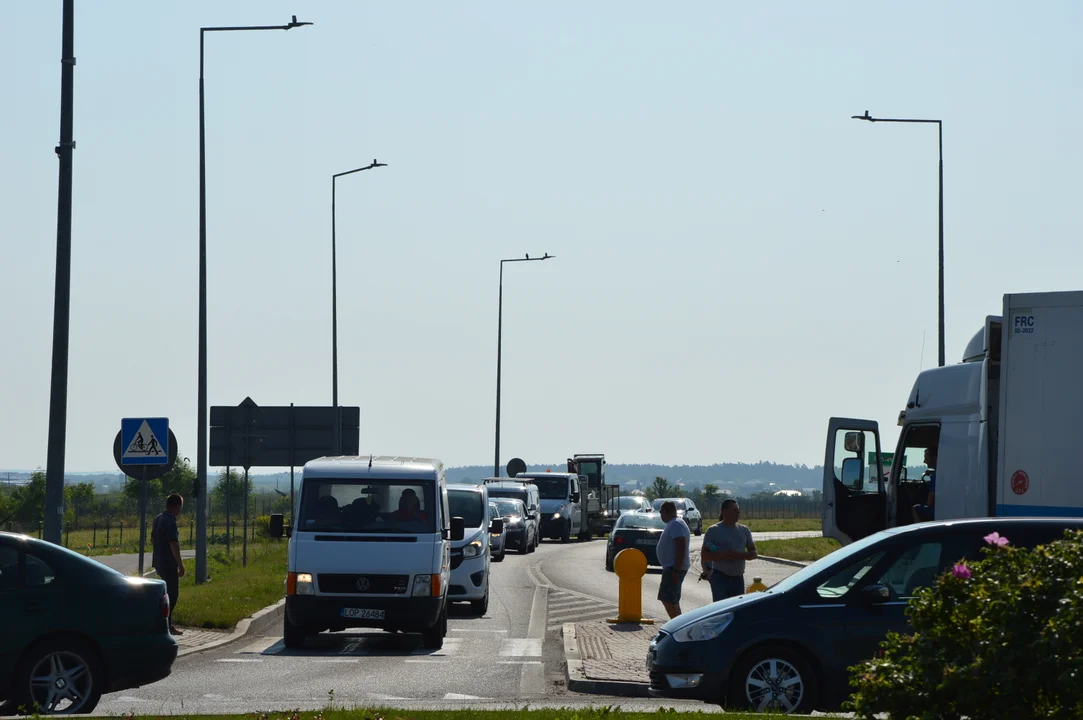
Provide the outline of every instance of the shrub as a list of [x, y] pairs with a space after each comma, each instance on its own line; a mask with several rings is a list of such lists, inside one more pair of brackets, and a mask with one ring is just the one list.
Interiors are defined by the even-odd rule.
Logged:
[[270, 537], [270, 515], [259, 515], [256, 519], [255, 532], [257, 536], [266, 538]]
[[868, 718], [883, 712], [891, 718], [977, 718], [990, 719], [1083, 717], [1083, 548], [1083, 531], [1067, 532], [1064, 539], [1029, 550], [1011, 547], [1009, 540], [994, 533], [986, 537], [985, 558], [968, 566], [961, 562], [940, 577], [934, 586], [920, 591], [907, 608], [913, 634], [904, 636], [892, 632], [882, 644], [883, 655], [852, 668], [853, 708], [859, 717]]

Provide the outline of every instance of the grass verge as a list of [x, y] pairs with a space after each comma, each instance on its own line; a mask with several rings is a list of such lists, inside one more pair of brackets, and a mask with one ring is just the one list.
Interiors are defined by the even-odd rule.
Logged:
[[228, 556], [224, 548], [213, 548], [208, 553], [208, 582], [201, 585], [195, 585], [195, 559], [186, 560], [187, 575], [181, 578], [175, 623], [182, 626], [224, 629], [233, 628], [239, 621], [283, 598], [286, 567], [287, 541], [268, 540], [249, 543], [247, 567], [242, 567], [242, 550], [240, 543], [233, 545], [232, 551]]
[[815, 561], [829, 554], [841, 546], [835, 539], [819, 537], [799, 538], [781, 540], [766, 540], [757, 542], [756, 545], [758, 554], [798, 561]]
[[[738, 522], [748, 526], [753, 532], [786, 532], [809, 531], [822, 531], [822, 520], [818, 518], [784, 518], [762, 519], [747, 519], [743, 518]], [[718, 520], [708, 520], [704, 519], [704, 529], [716, 524]]]
[[[241, 715], [171, 715], [171, 720], [282, 720], [505, 720], [512, 719], [535, 720], [643, 720], [660, 717], [678, 719], [711, 717], [715, 714], [698, 711], [683, 712], [664, 707], [654, 712], [624, 712], [618, 708], [598, 707], [594, 708], [583, 708], [500, 710], [465, 710], [426, 711], [370, 708], [349, 710], [341, 709], [328, 709], [314, 712], [252, 713]], [[727, 712], [724, 717], [736, 720], [770, 720], [791, 717], [783, 714]], [[157, 720], [157, 716], [128, 715], [125, 720]]]

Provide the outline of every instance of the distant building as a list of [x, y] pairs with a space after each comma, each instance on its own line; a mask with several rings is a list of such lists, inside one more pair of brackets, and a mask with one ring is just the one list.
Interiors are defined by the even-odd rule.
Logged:
[[779, 490], [774, 493], [774, 496], [803, 497], [803, 493], [798, 490]]

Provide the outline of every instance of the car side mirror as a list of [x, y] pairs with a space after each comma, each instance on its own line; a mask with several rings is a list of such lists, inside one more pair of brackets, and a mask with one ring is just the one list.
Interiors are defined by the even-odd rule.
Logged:
[[465, 535], [465, 520], [461, 517], [452, 517], [450, 523], [450, 529], [447, 531], [448, 535], [447, 539], [454, 541], [460, 541], [464, 539]]
[[886, 585], [880, 584], [873, 584], [864, 588], [861, 593], [861, 597], [866, 604], [872, 605], [881, 604], [891, 599], [891, 591]]
[[498, 535], [502, 533], [504, 528], [504, 521], [501, 519], [495, 519], [491, 522], [490, 529], [490, 533], [493, 534]]
[[571, 493], [570, 498], [571, 502], [576, 503], [578, 503], [580, 499], [580, 493], [578, 492], [573, 492], [575, 493]]
[[284, 531], [287, 538], [291, 538], [292, 536], [292, 526], [286, 526]]

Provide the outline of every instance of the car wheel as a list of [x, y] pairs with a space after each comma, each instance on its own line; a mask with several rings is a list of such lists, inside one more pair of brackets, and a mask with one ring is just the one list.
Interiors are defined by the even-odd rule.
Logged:
[[612, 555], [607, 552], [606, 557], [605, 567], [608, 572], [614, 572], [614, 560]]
[[751, 650], [738, 662], [731, 683], [729, 702], [735, 707], [761, 712], [774, 712], [807, 714], [814, 708], [818, 691], [816, 674], [802, 655], [793, 649], [780, 646], [763, 646]]
[[500, 553], [492, 558], [493, 562], [501, 562], [504, 560], [506, 553], [506, 549], [502, 548], [501, 549]]
[[15, 672], [10, 701], [15, 708], [24, 707], [29, 711], [45, 714], [75, 714], [90, 713], [97, 705], [102, 694], [104, 681], [97, 654], [82, 641], [58, 638], [41, 644], [31, 649], [20, 662]]
[[287, 649], [299, 649], [303, 648], [305, 638], [306, 634], [303, 627], [295, 625], [291, 622], [287, 614], [283, 615], [283, 640], [284, 644]]
[[533, 548], [531, 539], [528, 531], [524, 530], [521, 542], [519, 544], [519, 554], [526, 554], [532, 551]]
[[423, 647], [427, 649], [432, 649], [437, 650], [442, 648], [444, 639], [447, 632], [447, 610], [448, 603], [445, 598], [444, 606], [438, 619], [434, 626], [423, 633]]
[[483, 615], [487, 612], [489, 601], [489, 592], [487, 587], [485, 595], [481, 600], [477, 600], [471, 601], [471, 608], [474, 614], [479, 615]]
[[702, 523], [702, 519], [701, 519], [698, 524], [696, 530], [694, 534], [698, 536], [702, 535], [703, 530]]

